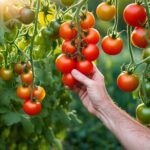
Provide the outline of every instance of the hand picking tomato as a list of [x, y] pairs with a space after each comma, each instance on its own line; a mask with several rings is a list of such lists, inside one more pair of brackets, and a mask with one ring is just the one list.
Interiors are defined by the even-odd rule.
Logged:
[[108, 36], [104, 37], [104, 38], [101, 43], [102, 48], [105, 53], [111, 55], [116, 55], [120, 53], [122, 51], [123, 47], [123, 40], [120, 38], [113, 38], [109, 36]]
[[33, 102], [29, 99], [28, 99], [24, 102], [23, 107], [23, 109], [26, 114], [31, 115], [31, 116], [36, 115], [40, 113], [42, 109], [42, 106], [40, 102]]
[[124, 20], [128, 25], [136, 27], [137, 26], [143, 26], [141, 25], [145, 24], [147, 18], [146, 9], [141, 5], [134, 3], [127, 5], [125, 9], [124, 10], [123, 14]]
[[116, 13], [116, 9], [115, 5], [110, 4], [106, 2], [103, 2], [99, 4], [96, 10], [96, 15], [97, 13], [98, 18], [104, 21], [110, 21], [115, 17]]
[[93, 27], [95, 23], [95, 18], [93, 14], [94, 13], [88, 12], [84, 13], [80, 15], [81, 20], [80, 21], [80, 25], [82, 29], [86, 30]]
[[136, 116], [137, 120], [143, 124], [148, 125], [150, 124], [150, 107], [147, 107], [143, 102], [141, 105], [140, 103], [136, 109]]
[[44, 88], [40, 86], [36, 86], [33, 90], [33, 98], [34, 98], [39, 101], [42, 101], [45, 97], [46, 93]]
[[26, 73], [22, 73], [21, 75], [21, 78], [22, 82], [29, 85], [32, 84], [33, 77], [32, 72], [31, 70]]
[[62, 54], [58, 56], [56, 60], [56, 66], [59, 71], [63, 73], [70, 73], [72, 70], [73, 69], [76, 67], [76, 63], [75, 62], [72, 58], [68, 58], [65, 54]]
[[30, 98], [31, 92], [30, 87], [28, 86], [26, 87], [22, 86], [18, 86], [16, 93], [17, 96], [21, 99], [25, 100]]
[[63, 84], [71, 88], [72, 87], [77, 83], [77, 80], [73, 77], [71, 73], [66, 73], [68, 74], [63, 74], [62, 79]]
[[0, 70], [0, 76], [2, 79], [3, 80], [11, 80], [13, 76], [13, 71], [10, 69], [3, 68], [1, 69]]
[[126, 92], [131, 92], [135, 90], [136, 90], [137, 86], [138, 88], [139, 82], [139, 78], [134, 74], [130, 74], [126, 72], [122, 72], [118, 77], [117, 80], [117, 84], [120, 89]]
[[93, 66], [92, 62], [91, 62], [87, 60], [81, 60], [83, 61], [78, 61], [76, 67], [76, 69], [80, 71], [82, 73], [86, 75], [91, 75], [89, 74], [93, 73]]
[[97, 59], [100, 53], [99, 48], [98, 49], [97, 45], [93, 44], [88, 44], [87, 47], [83, 48], [81, 52], [82, 52], [82, 53], [88, 61], [93, 61]]

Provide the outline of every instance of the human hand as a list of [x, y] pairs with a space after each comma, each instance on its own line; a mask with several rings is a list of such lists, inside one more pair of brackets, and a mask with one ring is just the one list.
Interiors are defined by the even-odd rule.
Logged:
[[82, 84], [80, 84], [72, 88], [73, 91], [78, 94], [83, 104], [87, 109], [89, 112], [95, 115], [97, 114], [98, 109], [103, 106], [106, 100], [107, 102], [110, 98], [105, 87], [104, 77], [96, 67], [97, 66], [94, 66], [94, 70], [93, 75], [89, 78], [84, 75], [77, 70], [75, 70], [75, 69], [71, 72], [74, 78]]

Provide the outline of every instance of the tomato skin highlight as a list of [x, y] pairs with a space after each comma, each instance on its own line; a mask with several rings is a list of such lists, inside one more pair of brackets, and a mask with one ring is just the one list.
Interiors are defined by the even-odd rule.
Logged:
[[34, 88], [33, 91], [33, 98], [37, 99], [35, 100], [41, 101], [45, 98], [46, 94], [45, 89], [43, 87], [39, 86], [38, 86]]
[[28, 99], [24, 102], [23, 107], [23, 109], [25, 113], [32, 116], [36, 115], [40, 113], [42, 109], [42, 106], [40, 102], [33, 102], [29, 99]]
[[143, 103], [141, 104], [139, 104], [136, 109], [136, 116], [137, 120], [143, 124], [148, 125], [150, 124], [150, 107], [148, 107]]
[[[83, 21], [81, 18], [80, 23], [80, 25], [82, 29], [86, 30], [93, 27], [95, 24], [95, 18], [93, 14], [94, 13], [89, 12], [86, 12], [85, 16], [86, 15]], [[81, 16], [82, 18], [82, 15]]]
[[116, 13], [116, 9], [115, 5], [111, 5], [106, 2], [103, 2], [99, 4], [96, 10], [96, 15], [97, 13], [98, 18], [104, 21], [110, 21], [115, 17]]
[[83, 48], [81, 52], [82, 52], [82, 53], [88, 61], [93, 61], [97, 59], [99, 57], [100, 53], [99, 48], [94, 44], [88, 44], [86, 48], [85, 46], [84, 50]]
[[123, 16], [124, 20], [126, 23], [127, 24], [134, 27], [139, 26], [143, 26], [141, 25], [145, 24], [147, 16], [146, 13], [146, 9], [141, 5], [135, 4], [137, 3], [133, 3], [128, 5], [127, 5], [125, 9], [124, 8]]
[[66, 58], [68, 57], [64, 54], [62, 54], [58, 56], [55, 63], [56, 63], [56, 67], [60, 72], [65, 73], [70, 73], [76, 66], [76, 62], [71, 58]]
[[93, 66], [92, 62], [91, 62], [87, 60], [85, 60], [77, 62], [76, 69], [85, 75], [91, 75], [89, 74], [93, 73]]
[[131, 41], [134, 46], [140, 48], [146, 48], [148, 44], [148, 42], [147, 38], [150, 39], [150, 32], [148, 32], [148, 38], [147, 35], [147, 30], [145, 28], [141, 27], [136, 27], [131, 34]]
[[71, 88], [77, 83], [77, 80], [73, 77], [71, 73], [67, 73], [69, 74], [63, 74], [62, 79], [63, 84]]
[[[64, 23], [60, 25], [59, 32], [60, 37], [66, 40], [71, 40], [76, 37], [77, 33], [77, 31], [76, 27], [75, 27], [72, 25], [71, 24], [68, 20], [67, 22], [64, 22]], [[72, 26], [74, 27], [71, 27]]]
[[16, 93], [17, 96], [21, 99], [26, 100], [24, 99], [29, 99], [31, 94], [31, 92], [30, 87], [28, 87], [18, 86]]
[[9, 69], [4, 68], [0, 69], [0, 76], [2, 79], [3, 80], [7, 81], [12, 79], [13, 75], [13, 71], [10, 69]]
[[100, 36], [99, 32], [95, 29], [94, 28], [90, 28], [87, 32], [87, 35], [82, 34], [84, 35], [83, 36], [82, 39], [83, 37], [83, 42], [87, 43], [87, 44], [91, 43], [92, 44], [97, 44], [100, 40]]
[[117, 80], [117, 84], [119, 88], [123, 91], [127, 92], [131, 92], [135, 90], [136, 90], [137, 86], [138, 88], [139, 82], [139, 78], [134, 74], [128, 74], [127, 72], [123, 72], [118, 76]]
[[63, 41], [62, 46], [62, 52], [65, 53], [73, 54], [73, 53], [77, 52], [77, 48], [76, 50], [75, 46], [72, 45], [72, 41], [65, 41], [67, 40]]
[[33, 77], [31, 69], [28, 73], [23, 73], [21, 74], [21, 78], [22, 82], [30, 85], [31, 84], [32, 84]]
[[123, 47], [123, 40], [120, 38], [114, 38], [107, 36], [105, 37], [104, 37], [101, 43], [102, 49], [106, 54], [111, 55], [116, 55], [120, 53], [122, 51]]

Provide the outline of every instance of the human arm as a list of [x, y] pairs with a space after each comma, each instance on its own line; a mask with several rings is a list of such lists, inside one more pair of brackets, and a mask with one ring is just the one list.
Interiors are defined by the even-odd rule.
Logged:
[[133, 150], [141, 150], [141, 149], [145, 150], [149, 150], [150, 148], [150, 142], [149, 144], [150, 136], [150, 130], [139, 123], [131, 117], [124, 111], [122, 110], [116, 105], [114, 103], [107, 92], [105, 85], [104, 79], [103, 75], [99, 72], [97, 68], [95, 66], [93, 75], [90, 79], [82, 74], [76, 70], [72, 70], [72, 75], [82, 84], [73, 88], [73, 91], [77, 93], [79, 96], [83, 104], [88, 110], [90, 112], [99, 118], [104, 124], [118, 139], [126, 149]]

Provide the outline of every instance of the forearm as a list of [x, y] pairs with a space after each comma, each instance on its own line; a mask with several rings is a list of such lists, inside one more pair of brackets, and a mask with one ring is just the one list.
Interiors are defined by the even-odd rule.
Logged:
[[125, 112], [115, 105], [112, 101], [110, 97], [105, 97], [108, 99], [104, 101], [103, 105], [99, 106], [99, 108], [97, 108], [97, 117], [103, 121], [103, 122], [107, 127], [119, 140], [126, 149], [131, 150], [142, 150], [140, 149], [146, 150], [150, 150], [150, 141], [149, 143], [150, 137], [150, 129], [147, 128], [142, 125], [136, 121]]

